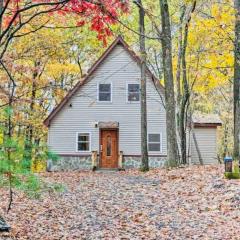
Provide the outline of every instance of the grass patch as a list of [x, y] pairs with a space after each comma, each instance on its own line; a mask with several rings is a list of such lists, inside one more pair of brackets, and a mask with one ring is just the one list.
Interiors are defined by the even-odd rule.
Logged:
[[[54, 183], [48, 182], [41, 178], [35, 174], [27, 174], [29, 175], [12, 176], [12, 185], [13, 189], [17, 189], [25, 193], [29, 198], [33, 198], [38, 199], [44, 194], [50, 194], [61, 193], [65, 191], [66, 191], [66, 187], [63, 184], [59, 183]], [[4, 175], [0, 175], [0, 188], [10, 187], [9, 186], [9, 179]]]
[[227, 179], [240, 179], [240, 173], [238, 172], [225, 172], [224, 174]]

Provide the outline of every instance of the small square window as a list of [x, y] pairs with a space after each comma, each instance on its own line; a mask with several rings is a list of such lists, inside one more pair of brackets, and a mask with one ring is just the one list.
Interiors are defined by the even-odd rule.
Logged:
[[107, 83], [109, 84], [99, 84], [98, 87], [98, 101], [111, 102], [111, 84]]
[[160, 134], [149, 134], [149, 142], [160, 142]]
[[89, 151], [89, 142], [78, 142], [78, 151]]
[[160, 143], [149, 143], [149, 151], [160, 151]]
[[78, 141], [80, 142], [84, 142], [89, 141], [89, 134], [79, 134], [78, 137]]
[[138, 84], [128, 84], [128, 101], [131, 102], [135, 102], [133, 101], [138, 102], [140, 99], [140, 85]]
[[78, 133], [77, 144], [77, 150], [80, 151], [90, 151], [90, 134], [88, 133]]
[[160, 152], [161, 150], [161, 138], [160, 134], [148, 134], [148, 150], [151, 151], [156, 152]]

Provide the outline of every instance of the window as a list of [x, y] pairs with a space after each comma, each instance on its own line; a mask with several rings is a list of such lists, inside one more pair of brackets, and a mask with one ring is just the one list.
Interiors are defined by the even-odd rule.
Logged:
[[140, 99], [140, 85], [138, 84], [128, 84], [128, 101], [131, 102], [138, 102]]
[[157, 152], [161, 151], [161, 135], [159, 134], [148, 134], [148, 150], [151, 151], [159, 151]]
[[108, 84], [99, 84], [98, 87], [98, 101], [109, 102], [111, 102], [111, 83], [106, 83]]
[[88, 133], [78, 133], [77, 136], [77, 151], [84, 151], [82, 152], [90, 151], [90, 134]]
[[111, 136], [108, 136], [107, 139], [107, 156], [111, 156], [111, 144], [112, 146]]

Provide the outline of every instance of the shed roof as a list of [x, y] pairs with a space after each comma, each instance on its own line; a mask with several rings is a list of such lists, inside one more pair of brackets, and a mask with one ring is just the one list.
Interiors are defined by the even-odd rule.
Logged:
[[[135, 62], [139, 65], [141, 64], [141, 59], [137, 56], [135, 52], [130, 49], [129, 45], [125, 42], [121, 36], [118, 36], [102, 55], [93, 65], [89, 70], [87, 75], [76, 84], [72, 90], [68, 92], [68, 93], [63, 99], [53, 110], [49, 115], [44, 121], [45, 126], [49, 126], [51, 121], [57, 114], [65, 105], [69, 100], [81, 87], [82, 86], [89, 81], [90, 81], [91, 78], [89, 78], [101, 64], [107, 57], [115, 47], [115, 46], [119, 45], [119, 44], [123, 46], [124, 48], [129, 54]], [[153, 74], [148, 67], [146, 70], [147, 75], [151, 78], [151, 79], [156, 87], [157, 90], [162, 92], [164, 89], [159, 80]]]
[[222, 124], [222, 122], [220, 118], [217, 114], [208, 114], [197, 113], [193, 114], [192, 118], [194, 125], [194, 126], [205, 127], [203, 126], [214, 127], [221, 126]]

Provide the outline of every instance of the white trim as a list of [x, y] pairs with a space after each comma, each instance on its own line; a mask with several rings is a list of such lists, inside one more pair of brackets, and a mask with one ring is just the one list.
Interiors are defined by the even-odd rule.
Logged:
[[[162, 153], [162, 149], [163, 145], [162, 140], [162, 132], [158, 132], [160, 133], [156, 132], [152, 133], [154, 132], [148, 132], [147, 137], [148, 152], [151, 152], [151, 154], [154, 154], [152, 155]], [[160, 136], [160, 151], [149, 151], [149, 134], [159, 134]], [[151, 143], [155, 143], [154, 142], [151, 142]], [[156, 143], [157, 143], [159, 142], [155, 142]]]
[[[140, 103], [141, 99], [141, 95], [140, 88], [141, 87], [139, 82], [133, 82], [135, 81], [131, 82], [126, 82], [126, 103], [136, 104]], [[128, 85], [131, 84], [138, 84], [139, 86], [139, 101], [129, 101], [128, 98]]]
[[[76, 152], [81, 153], [91, 153], [91, 132], [88, 132], [85, 131], [81, 132], [76, 132], [76, 150], [75, 148]], [[78, 135], [80, 134], [89, 134], [89, 150], [83, 151], [78, 150]]]
[[[97, 102], [100, 103], [112, 103], [112, 99], [113, 93], [112, 92], [113, 86], [112, 82], [97, 82]], [[110, 96], [110, 101], [100, 101], [99, 98], [99, 85], [101, 84], [110, 84], [111, 87], [109, 88], [111, 89]]]
[[47, 136], [47, 141], [48, 147], [51, 143], [50, 142], [50, 131], [48, 129]]

